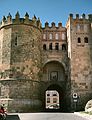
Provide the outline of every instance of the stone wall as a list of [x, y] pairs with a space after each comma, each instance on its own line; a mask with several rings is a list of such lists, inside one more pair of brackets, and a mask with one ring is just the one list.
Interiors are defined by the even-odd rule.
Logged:
[[17, 112], [17, 111], [21, 112], [25, 112], [27, 111], [32, 112], [36, 109], [38, 110], [39, 107], [41, 111], [41, 107], [42, 103], [39, 98], [40, 90], [39, 86], [40, 84], [39, 82], [30, 80], [3, 80], [1, 81], [0, 82], [0, 91], [1, 89], [0, 94], [1, 92], [0, 99], [0, 103], [5, 105], [6, 106], [8, 111], [11, 112], [15, 112], [13, 111]]
[[[77, 106], [79, 110], [83, 109], [88, 99], [90, 99], [90, 95], [92, 90], [92, 85], [91, 87], [92, 81], [92, 51], [91, 34], [91, 25], [88, 19], [84, 18], [80, 19], [80, 18], [73, 19], [72, 15], [70, 15], [70, 17], [67, 23], [68, 35], [67, 37], [69, 42], [70, 56], [70, 67], [71, 73], [70, 71], [71, 81], [71, 101], [73, 106], [72, 107], [73, 109], [75, 102], [74, 104], [73, 97], [73, 93], [77, 93], [78, 97], [77, 96], [78, 101], [77, 102]], [[89, 41], [85, 41], [85, 36], [88, 40]], [[77, 40], [80, 39], [80, 41]], [[86, 30], [85, 28], [86, 26]]]
[[25, 25], [26, 24], [20, 25], [22, 24], [15, 24], [17, 25], [13, 25], [5, 26], [5, 27], [1, 29], [2, 34], [1, 37], [2, 38], [1, 41], [2, 45], [1, 46], [1, 53], [2, 57], [1, 65], [1, 69], [0, 76], [1, 74], [1, 79], [7, 79], [13, 77], [14, 79], [16, 78], [20, 79], [18, 78], [26, 79], [24, 78], [31, 79], [36, 79], [36, 81], [39, 77], [38, 73], [40, 72], [41, 66], [41, 48], [39, 47], [41, 43], [41, 30], [33, 26]]

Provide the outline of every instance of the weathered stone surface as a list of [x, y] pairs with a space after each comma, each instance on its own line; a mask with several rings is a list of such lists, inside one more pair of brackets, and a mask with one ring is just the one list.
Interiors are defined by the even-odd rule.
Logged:
[[27, 12], [24, 18], [20, 18], [18, 11], [13, 20], [12, 17], [9, 13], [7, 19], [4, 17], [0, 25], [0, 103], [6, 105], [8, 110], [12, 112], [15, 111], [23, 112], [24, 111], [36, 111], [45, 109], [46, 97], [46, 90], [57, 90], [60, 96], [59, 101], [60, 99], [60, 111], [70, 110], [74, 110], [74, 104], [73, 93], [77, 93], [77, 104], [76, 109], [81, 110], [85, 108], [85, 103], [89, 100], [92, 95], [92, 42], [91, 37], [92, 39], [91, 19], [87, 18], [88, 19], [82, 19], [78, 18], [74, 19], [71, 14], [65, 27], [62, 26], [62, 23], [58, 23], [58, 28], [53, 21], [50, 27], [47, 21], [42, 29], [40, 19], [35, 16], [30, 20]]

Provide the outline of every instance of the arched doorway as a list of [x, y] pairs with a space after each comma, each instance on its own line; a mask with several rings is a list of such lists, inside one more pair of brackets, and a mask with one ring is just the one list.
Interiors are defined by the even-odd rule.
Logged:
[[65, 73], [65, 69], [63, 65], [61, 65], [63, 64], [57, 61], [51, 61], [47, 63], [43, 66], [43, 71], [42, 80], [46, 82], [47, 81], [63, 81], [64, 83], [65, 79], [65, 75], [66, 77]]
[[62, 88], [57, 84], [52, 84], [46, 89], [45, 94], [45, 110], [48, 111], [55, 112], [62, 111], [60, 112], [64, 111], [65, 102], [64, 99], [64, 92]]
[[66, 107], [65, 109], [66, 105], [65, 106], [66, 102], [65, 104], [66, 100], [65, 98], [66, 90], [66, 83], [67, 79], [66, 81], [67, 78], [66, 77], [65, 68], [62, 63], [61, 63], [58, 61], [51, 61], [47, 63], [46, 63], [43, 68], [42, 80], [44, 84], [41, 87], [41, 91], [42, 89], [45, 90], [40, 92], [42, 92], [41, 99], [42, 97], [43, 109], [47, 111], [52, 111], [50, 112], [55, 111], [55, 112], [58, 111], [65, 111]]

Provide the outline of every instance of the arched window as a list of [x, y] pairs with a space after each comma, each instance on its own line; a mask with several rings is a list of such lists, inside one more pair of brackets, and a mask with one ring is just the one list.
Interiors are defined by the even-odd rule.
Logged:
[[77, 31], [80, 31], [80, 26], [81, 25], [77, 24]]
[[52, 50], [52, 43], [50, 43], [49, 46], [49, 50]]
[[46, 34], [43, 34], [43, 39], [46, 39]]
[[85, 43], [88, 43], [88, 37], [85, 37], [84, 40]]
[[50, 41], [52, 38], [52, 34], [50, 32], [49, 37]]
[[59, 43], [55, 43], [55, 50], [59, 50]]
[[62, 50], [66, 50], [66, 44], [62, 44]]
[[78, 37], [78, 43], [81, 43], [81, 39], [82, 38]]
[[65, 33], [62, 33], [62, 40], [65, 40]]
[[43, 50], [46, 50], [46, 44], [43, 45]]
[[59, 38], [59, 37], [57, 33], [56, 32], [55, 39], [58, 40]]

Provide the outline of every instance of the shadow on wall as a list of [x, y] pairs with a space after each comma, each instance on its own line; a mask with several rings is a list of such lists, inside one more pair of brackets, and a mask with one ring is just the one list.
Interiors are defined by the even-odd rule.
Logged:
[[7, 115], [6, 120], [20, 120], [19, 116], [17, 115]]

